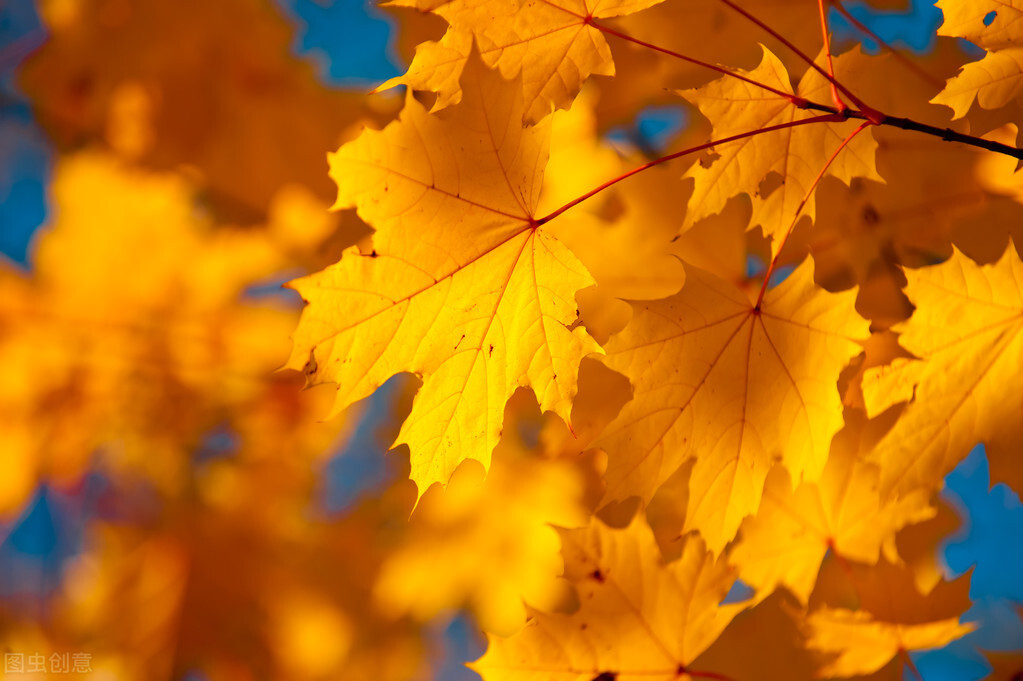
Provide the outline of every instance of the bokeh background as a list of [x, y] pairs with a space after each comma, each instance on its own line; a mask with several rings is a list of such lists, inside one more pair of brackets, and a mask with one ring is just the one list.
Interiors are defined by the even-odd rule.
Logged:
[[[379, 126], [400, 109], [400, 95], [361, 95], [404, 69], [413, 45], [440, 25], [417, 29], [362, 0], [304, 0], [152, 2], [148, 14], [121, 0], [89, 3], [0, 0], [0, 374], [0, 534], [0, 652], [87, 651], [97, 678], [479, 678], [461, 664], [480, 656], [484, 645], [470, 614], [447, 610], [424, 624], [407, 617], [373, 615], [368, 593], [389, 551], [409, 540], [403, 524], [413, 495], [401, 459], [385, 451], [414, 385], [397, 378], [350, 412], [326, 422], [330, 394], [300, 391], [297, 377], [272, 371], [286, 359], [287, 336], [301, 302], [280, 283], [325, 265], [368, 233], [355, 219], [325, 213], [332, 194], [324, 156], [368, 121]], [[990, 669], [976, 650], [1023, 651], [1023, 505], [1005, 485], [990, 487], [985, 453], [980, 446], [946, 478], [940, 563], [949, 577], [973, 570], [969, 619], [978, 630], [947, 648], [913, 655], [926, 681], [982, 679]], [[850, 3], [851, 13], [887, 41], [921, 54], [932, 50], [941, 12], [922, 1], [904, 11], [882, 12]], [[661, 106], [606, 131], [608, 140], [661, 149], [688, 124], [682, 110]], [[839, 50], [860, 38], [836, 13], [830, 18]], [[74, 14], [82, 4], [101, 8], [87, 23]], [[114, 124], [99, 111], [101, 101], [116, 113]], [[147, 127], [147, 106], [164, 112]]]

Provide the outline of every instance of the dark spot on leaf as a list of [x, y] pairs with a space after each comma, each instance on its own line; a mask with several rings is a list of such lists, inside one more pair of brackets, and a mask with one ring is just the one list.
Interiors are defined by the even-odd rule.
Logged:
[[491, 344], [489, 346], [489, 351], [488, 356], [492, 356], [492, 354], [494, 350], [494, 346], [495, 345]]
[[602, 672], [593, 678], [592, 681], [615, 681], [617, 678], [617, 672], [606, 671]]
[[595, 569], [589, 576], [596, 581], [600, 583], [604, 583], [606, 581], [606, 577], [600, 569]]
[[863, 209], [862, 219], [868, 225], [872, 226], [878, 224], [880, 221], [880, 216], [874, 206], [870, 204], [866, 204]]
[[316, 373], [318, 369], [318, 365], [314, 355], [314, 351], [310, 349], [310, 354], [308, 360], [303, 367], [303, 373], [307, 376], [312, 376]]

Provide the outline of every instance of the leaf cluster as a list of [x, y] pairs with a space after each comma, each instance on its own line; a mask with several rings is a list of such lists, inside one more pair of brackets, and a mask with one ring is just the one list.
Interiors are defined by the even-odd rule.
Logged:
[[[548, 459], [595, 462], [587, 526], [561, 532], [561, 553], [575, 599], [553, 608], [521, 592], [531, 610], [520, 631], [482, 615], [491, 643], [474, 667], [486, 679], [747, 678], [764, 664], [738, 669], [714, 649], [729, 644], [729, 622], [785, 620], [784, 660], [765, 662], [771, 678], [835, 678], [892, 673], [912, 651], [940, 646], [972, 630], [958, 619], [968, 605], [968, 576], [948, 583], [897, 541], [936, 517], [941, 479], [980, 441], [986, 445], [995, 481], [1013, 482], [1023, 430], [1023, 403], [1015, 387], [1023, 369], [1023, 271], [1015, 228], [1015, 125], [992, 129], [991, 120], [1017, 106], [1001, 72], [968, 62], [947, 42], [927, 61], [889, 51], [874, 57], [856, 47], [833, 56], [827, 21], [829, 2], [794, 4], [782, 18], [767, 3], [550, 0], [400, 0], [390, 4], [436, 14], [448, 23], [442, 38], [420, 44], [407, 73], [380, 86], [406, 85], [406, 103], [396, 122], [364, 133], [329, 157], [340, 209], [353, 209], [374, 229], [371, 246], [347, 250], [336, 265], [290, 284], [306, 301], [288, 366], [304, 372], [310, 384], [335, 383], [338, 412], [403, 371], [423, 381], [394, 445], [407, 445], [419, 497], [456, 476], [467, 459], [487, 467], [518, 417], [506, 408], [516, 391], [529, 390], [547, 419], [538, 445]], [[649, 76], [627, 70], [638, 49], [664, 63], [655, 72], [678, 106], [698, 120], [661, 151], [628, 144], [612, 149], [599, 133], [652, 100], [635, 87]], [[941, 4], [947, 19], [938, 34], [973, 38], [994, 59], [1011, 60], [1013, 19], [964, 1]], [[750, 29], [781, 47], [753, 46], [725, 66], [699, 56], [716, 29], [731, 44]], [[723, 599], [739, 579], [753, 595], [737, 605]], [[751, 275], [741, 265], [751, 255], [765, 264]]]
[[[50, 38], [19, 68], [19, 82], [55, 149], [52, 217], [35, 244], [31, 273], [0, 266], [0, 448], [0, 532], [13, 532], [27, 506], [63, 505], [81, 545], [47, 585], [0, 587], [0, 632], [6, 652], [88, 650], [97, 676], [130, 679], [425, 679], [448, 657], [437, 631], [464, 610], [487, 638], [472, 669], [487, 681], [589, 681], [921, 678], [914, 653], [972, 635], [970, 574], [949, 578], [937, 552], [959, 523], [939, 492], [946, 474], [983, 442], [994, 482], [1023, 490], [1023, 280], [1019, 121], [1018, 9], [981, 0], [940, 0], [945, 17], [933, 54], [915, 57], [883, 45], [878, 55], [831, 37], [829, 20], [850, 14], [839, 0], [394, 0], [388, 4], [409, 69], [367, 95], [324, 88], [308, 64], [288, 54], [296, 26], [265, 0], [47, 0], [39, 4]], [[636, 124], [654, 105], [687, 121], [659, 140]], [[1019, 656], [989, 653], [996, 679], [1019, 675]], [[287, 278], [291, 303], [259, 293]], [[955, 38], [972, 40], [985, 56], [966, 54]], [[364, 485], [354, 498], [331, 487]]]

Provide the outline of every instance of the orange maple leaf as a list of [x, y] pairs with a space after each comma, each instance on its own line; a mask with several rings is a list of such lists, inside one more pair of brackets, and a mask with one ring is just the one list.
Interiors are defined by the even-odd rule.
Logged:
[[[696, 181], [686, 220], [689, 225], [703, 218], [721, 212], [730, 197], [742, 192], [752, 197], [754, 210], [749, 226], [762, 226], [764, 233], [774, 238], [772, 246], [776, 251], [784, 234], [798, 215], [815, 216], [815, 202], [811, 190], [821, 169], [827, 167], [827, 174], [848, 183], [856, 176], [884, 182], [875, 167], [874, 154], [877, 145], [869, 132], [858, 135], [849, 142], [838, 157], [829, 165], [829, 157], [856, 127], [855, 121], [808, 124], [749, 137], [714, 149], [721, 156], [693, 166], [686, 175]], [[713, 138], [720, 139], [776, 125], [815, 118], [814, 112], [797, 108], [789, 99], [733, 77], [724, 77], [697, 89], [677, 93], [697, 106], [713, 125]], [[810, 100], [820, 99], [831, 85], [816, 71], [810, 70], [801, 80], [798, 90], [793, 91], [786, 68], [773, 53], [763, 47], [763, 60], [752, 72], [737, 71], [740, 75], [784, 93]], [[835, 59], [836, 72], [841, 73], [846, 61], [855, 62], [856, 51]], [[765, 193], [764, 187], [771, 175], [776, 175], [782, 184]]]
[[1023, 393], [1008, 387], [1023, 374], [1023, 263], [1011, 241], [1002, 258], [993, 265], [979, 266], [957, 250], [944, 264], [916, 270], [906, 269], [908, 297], [917, 308], [910, 320], [893, 328], [900, 333], [900, 344], [920, 359], [897, 359], [890, 365], [867, 370], [863, 388], [868, 414], [875, 415], [896, 403], [910, 401], [897, 422], [869, 455], [881, 467], [882, 494], [907, 494], [920, 487], [935, 489], [945, 474], [979, 441], [994, 441], [1001, 444], [990, 452], [996, 458], [1017, 456], [1023, 437]]

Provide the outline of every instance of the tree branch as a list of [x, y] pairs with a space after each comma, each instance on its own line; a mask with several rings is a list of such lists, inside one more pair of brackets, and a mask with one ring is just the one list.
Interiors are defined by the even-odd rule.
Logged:
[[[942, 128], [930, 125], [906, 118], [883, 115], [877, 125], [886, 126], [918, 132], [938, 137], [945, 141], [956, 142], [1010, 156], [1019, 160], [1023, 160], [1023, 150], [1015, 147], [994, 141], [958, 132], [949, 128]], [[831, 106], [806, 100], [796, 105], [800, 108], [844, 116], [850, 119], [866, 120], [873, 123], [867, 115], [860, 111], [852, 109], [847, 109], [841, 112]]]

